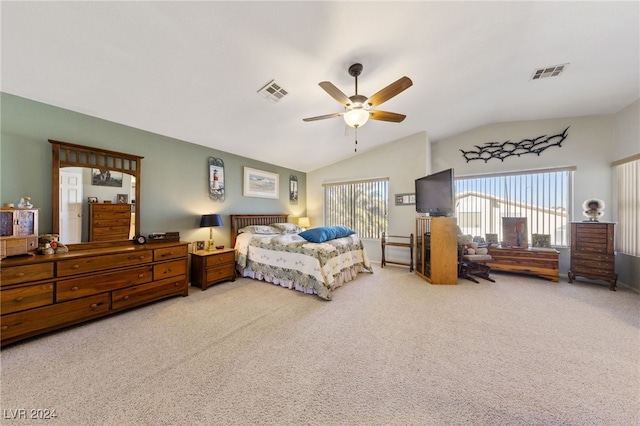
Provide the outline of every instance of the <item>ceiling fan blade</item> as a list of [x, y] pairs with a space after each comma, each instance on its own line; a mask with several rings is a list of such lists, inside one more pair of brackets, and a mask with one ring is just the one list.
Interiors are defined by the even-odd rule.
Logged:
[[370, 118], [376, 120], [392, 122], [402, 122], [406, 117], [406, 115], [391, 112], [383, 111], [379, 111], [369, 111]]
[[343, 113], [332, 113], [334, 114], [329, 114], [325, 115], [312, 117], [302, 119], [306, 122], [321, 120], [331, 118], [338, 117], [343, 115]]
[[329, 81], [324, 81], [319, 83], [319, 86], [322, 88], [331, 96], [343, 106], [347, 106], [351, 104], [351, 99], [339, 89]]
[[372, 107], [379, 105], [397, 95], [408, 88], [412, 86], [412, 80], [405, 76], [392, 83], [386, 87], [376, 93], [370, 97], [366, 102]]

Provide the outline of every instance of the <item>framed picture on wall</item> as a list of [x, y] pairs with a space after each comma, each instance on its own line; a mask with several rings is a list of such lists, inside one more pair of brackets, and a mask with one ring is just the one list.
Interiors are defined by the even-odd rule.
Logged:
[[208, 178], [209, 198], [215, 201], [223, 202], [225, 199], [225, 173], [223, 160], [215, 157], [210, 157], [208, 160]]
[[250, 197], [279, 199], [279, 176], [278, 174], [255, 169], [247, 167], [244, 167], [244, 175], [243, 196]]
[[290, 175], [289, 182], [289, 196], [290, 204], [294, 205], [298, 203], [298, 181], [297, 176], [293, 175]]

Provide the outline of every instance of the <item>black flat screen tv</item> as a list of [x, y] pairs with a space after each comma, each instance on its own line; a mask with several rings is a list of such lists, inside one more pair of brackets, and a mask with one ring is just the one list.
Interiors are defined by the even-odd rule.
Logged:
[[415, 189], [416, 211], [419, 213], [427, 213], [431, 216], [454, 216], [455, 210], [454, 169], [448, 169], [436, 173], [419, 178], [415, 180]]

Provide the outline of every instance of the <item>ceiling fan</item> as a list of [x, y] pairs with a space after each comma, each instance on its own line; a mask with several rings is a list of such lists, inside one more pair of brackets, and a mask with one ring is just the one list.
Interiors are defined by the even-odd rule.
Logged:
[[402, 122], [406, 117], [406, 115], [390, 112], [370, 109], [379, 105], [397, 95], [408, 88], [413, 84], [411, 79], [405, 76], [387, 86], [368, 98], [358, 94], [358, 76], [362, 73], [363, 67], [359, 62], [349, 66], [348, 73], [355, 78], [355, 95], [349, 97], [329, 81], [324, 81], [319, 83], [320, 87], [346, 108], [344, 112], [336, 113], [302, 119], [306, 122], [314, 121], [343, 116], [347, 125], [356, 128], [360, 127], [366, 123], [369, 118], [380, 121], [397, 122]]

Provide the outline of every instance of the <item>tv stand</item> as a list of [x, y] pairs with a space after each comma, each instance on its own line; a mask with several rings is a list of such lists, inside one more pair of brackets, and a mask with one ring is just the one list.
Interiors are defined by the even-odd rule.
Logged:
[[431, 284], [458, 284], [458, 256], [457, 233], [457, 223], [455, 217], [416, 217], [416, 273]]

